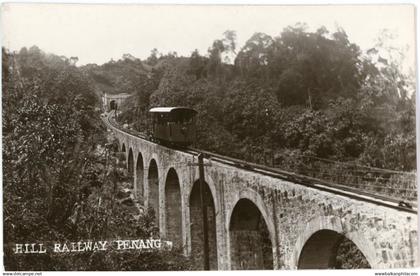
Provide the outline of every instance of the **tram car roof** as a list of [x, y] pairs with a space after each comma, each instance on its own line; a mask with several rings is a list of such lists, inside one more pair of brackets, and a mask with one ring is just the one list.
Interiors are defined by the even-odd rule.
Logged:
[[186, 107], [154, 107], [156, 108], [152, 108], [148, 111], [151, 113], [173, 113], [171, 114], [180, 113], [189, 113], [192, 115], [194, 115], [198, 113], [196, 110]]

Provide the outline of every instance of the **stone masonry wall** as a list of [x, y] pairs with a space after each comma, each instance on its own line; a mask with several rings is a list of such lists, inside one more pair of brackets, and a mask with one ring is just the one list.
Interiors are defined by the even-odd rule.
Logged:
[[[224, 270], [233, 268], [231, 258], [232, 250], [230, 242], [229, 224], [232, 212], [237, 202], [243, 198], [249, 199], [257, 206], [267, 226], [268, 232], [267, 238], [272, 242], [273, 269], [296, 269], [301, 251], [308, 239], [319, 230], [328, 229], [343, 235], [352, 241], [359, 248], [373, 268], [392, 268], [413, 267], [418, 265], [417, 215], [353, 199], [252, 172], [212, 161], [210, 166], [205, 166], [205, 179], [209, 186], [214, 201], [216, 229], [217, 257], [217, 267]], [[144, 160], [144, 187], [146, 204], [150, 204], [151, 199], [147, 198], [151, 183], [147, 182], [150, 159], [156, 160], [158, 169], [160, 233], [166, 233], [165, 204], [165, 179], [170, 168], [174, 168], [179, 178], [182, 210], [182, 240], [186, 254], [191, 254], [191, 222], [189, 200], [193, 184], [198, 178], [198, 168], [189, 164], [198, 160], [189, 154], [164, 147], [114, 130], [114, 134], [118, 138], [120, 145], [125, 144], [127, 151], [131, 148], [135, 157], [140, 151]]]

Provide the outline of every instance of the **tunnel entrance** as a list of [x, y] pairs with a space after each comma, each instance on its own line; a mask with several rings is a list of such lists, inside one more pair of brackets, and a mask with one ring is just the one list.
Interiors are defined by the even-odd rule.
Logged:
[[109, 106], [109, 110], [113, 110], [117, 109], [117, 104], [115, 100], [111, 100]]
[[144, 170], [143, 159], [141, 153], [138, 153], [137, 159], [136, 170], [136, 185], [137, 189], [136, 190], [137, 192], [136, 197], [142, 199], [143, 201], [144, 185]]
[[155, 160], [153, 158], [150, 162], [148, 173], [148, 180], [149, 196], [148, 194], [149, 202], [149, 207], [153, 208], [153, 209], [155, 213], [155, 220], [156, 226], [160, 227], [159, 226], [159, 181], [158, 168]]
[[272, 245], [269, 232], [265, 221], [257, 206], [251, 201], [247, 199], [240, 199], [233, 210], [230, 223], [229, 231], [230, 235], [231, 261], [231, 270], [254, 270], [273, 269], [273, 256]]
[[134, 185], [134, 163], [133, 152], [131, 148], [129, 149], [128, 160], [128, 176], [130, 185], [133, 189]]
[[171, 168], [168, 173], [165, 185], [165, 207], [166, 227], [167, 239], [173, 242], [174, 246], [182, 246], [182, 218], [181, 197], [180, 186], [178, 176], [175, 170]]
[[353, 242], [348, 239], [343, 235], [335, 231], [329, 230], [321, 230], [314, 233], [305, 244], [300, 255], [298, 265], [298, 269], [344, 269], [367, 268], [371, 268], [366, 258]]
[[[200, 186], [199, 181], [196, 181], [192, 188], [189, 201], [190, 205], [190, 220], [191, 242], [191, 256], [194, 261], [195, 269], [200, 270], [204, 270], [204, 236], [201, 205], [200, 190]], [[204, 205], [207, 211], [208, 238], [209, 252], [209, 264], [210, 270], [218, 270], [217, 251], [216, 224], [216, 219], [214, 202], [212, 194], [207, 183], [204, 184]]]

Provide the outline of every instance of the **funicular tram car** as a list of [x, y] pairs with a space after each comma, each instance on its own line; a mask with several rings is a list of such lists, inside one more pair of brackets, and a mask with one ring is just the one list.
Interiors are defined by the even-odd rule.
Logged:
[[195, 119], [196, 117], [197, 111], [193, 109], [185, 107], [156, 107], [149, 110], [152, 120], [152, 134], [153, 140], [166, 144], [184, 146], [191, 145], [195, 141], [196, 133]]

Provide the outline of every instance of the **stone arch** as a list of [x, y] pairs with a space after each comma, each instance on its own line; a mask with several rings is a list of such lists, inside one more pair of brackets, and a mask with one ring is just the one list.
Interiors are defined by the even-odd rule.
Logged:
[[128, 174], [129, 180], [131, 185], [134, 186], [134, 157], [132, 148], [130, 147], [128, 152], [127, 161]]
[[[116, 136], [114, 139], [113, 149], [115, 153], [117, 153], [121, 152], [122, 144], [121, 139]], [[115, 135], [114, 131], [112, 131], [112, 134]]]
[[236, 270], [249, 269], [276, 269], [276, 249], [274, 223], [270, 216], [260, 195], [252, 190], [248, 189], [241, 192], [237, 198], [230, 213], [227, 227], [228, 231], [229, 252], [231, 269]]
[[319, 216], [308, 222], [305, 229], [302, 234], [298, 237], [295, 248], [292, 262], [297, 269], [323, 269], [333, 268], [335, 265], [338, 246], [345, 240], [347, 240], [354, 244], [372, 268], [376, 265], [376, 255], [373, 250], [375, 247], [370, 243], [360, 234], [356, 232], [352, 233], [345, 233], [340, 218], [333, 216]]
[[135, 182], [136, 188], [136, 197], [142, 199], [144, 196], [144, 168], [143, 157], [141, 153], [139, 152], [137, 156], [136, 167], [136, 184]]
[[[218, 200], [217, 192], [214, 180], [213, 179], [210, 174], [206, 174], [205, 172], [205, 182], [210, 190], [212, 198], [213, 198], [213, 202], [215, 209], [215, 213], [218, 214], [219, 214], [220, 207], [220, 203]], [[190, 196], [193, 188], [194, 188], [194, 184], [198, 183], [199, 179], [195, 179], [192, 186], [191, 187], [189, 192], [189, 196]]]
[[[201, 203], [200, 183], [198, 179], [193, 185], [189, 197], [190, 226], [191, 246], [191, 255], [194, 260], [195, 268], [199, 270], [204, 270], [204, 239], [203, 218]], [[216, 213], [217, 215], [215, 199], [211, 190], [211, 186], [205, 181], [203, 193], [204, 195], [203, 202], [207, 212], [207, 229], [209, 252], [208, 251], [209, 259], [209, 264], [210, 270], [217, 270], [218, 268], [217, 236], [216, 225]]]
[[127, 162], [126, 164], [127, 158], [127, 153], [125, 144], [123, 140], [119, 140], [119, 146], [117, 154], [118, 161], [119, 163], [119, 167], [120, 165], [122, 169], [127, 169]]
[[181, 189], [178, 174], [174, 168], [170, 168], [167, 174], [165, 184], [165, 212], [166, 238], [174, 243], [175, 246], [182, 246], [182, 206]]
[[156, 161], [152, 158], [150, 161], [148, 171], [148, 207], [153, 209], [155, 213], [155, 221], [157, 226], [159, 226], [159, 172], [158, 167]]

